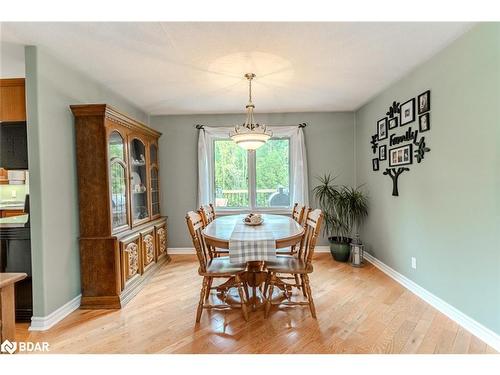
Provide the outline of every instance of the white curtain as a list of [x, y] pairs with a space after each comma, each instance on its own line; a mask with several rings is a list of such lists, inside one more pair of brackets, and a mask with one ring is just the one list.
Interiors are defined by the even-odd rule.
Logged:
[[[292, 170], [291, 171], [291, 202], [298, 202], [307, 205], [309, 204], [308, 195], [308, 184], [307, 163], [306, 150], [303, 129], [296, 126], [271, 126], [270, 128], [275, 138], [285, 137], [290, 138], [290, 150]], [[214, 171], [214, 166], [213, 149], [214, 139], [227, 138], [229, 133], [233, 128], [231, 127], [209, 127], [205, 126], [204, 129], [199, 131], [198, 150], [198, 206], [204, 205], [212, 202], [214, 195], [213, 191]]]

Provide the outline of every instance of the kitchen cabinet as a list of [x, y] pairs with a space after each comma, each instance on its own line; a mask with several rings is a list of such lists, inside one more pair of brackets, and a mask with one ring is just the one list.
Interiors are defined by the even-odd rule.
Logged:
[[0, 166], [5, 169], [24, 170], [28, 169], [27, 133], [26, 122], [2, 122], [0, 125]]
[[1, 218], [17, 216], [21, 215], [24, 213], [23, 209], [11, 209], [7, 210], [0, 210], [0, 216]]
[[0, 79], [0, 122], [26, 122], [25, 80], [24, 78], [13, 78], [11, 79]]
[[81, 308], [120, 308], [133, 297], [161, 265], [170, 260], [167, 250], [167, 218], [160, 215], [160, 200], [158, 145], [159, 132], [123, 114], [106, 104], [70, 105], [75, 118], [78, 184], [79, 188], [80, 244], [82, 292]]

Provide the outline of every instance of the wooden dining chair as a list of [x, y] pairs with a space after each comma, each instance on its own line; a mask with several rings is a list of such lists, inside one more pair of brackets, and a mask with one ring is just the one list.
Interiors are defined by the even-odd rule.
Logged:
[[207, 204], [209, 205], [202, 205], [200, 208], [201, 215], [204, 223], [206, 225], [213, 221], [216, 217], [214, 205], [211, 203]]
[[[302, 226], [304, 225], [304, 219], [310, 211], [311, 209], [305, 206], [298, 203], [295, 203], [292, 212], [292, 217], [296, 222]], [[278, 255], [295, 255], [297, 251], [296, 245], [293, 245], [293, 246], [281, 249], [277, 249], [277, 251], [276, 251]]]
[[[247, 302], [244, 295], [244, 287], [246, 287], [241, 278], [241, 274], [245, 272], [246, 268], [246, 264], [240, 264], [230, 263], [229, 257], [220, 257], [214, 258], [212, 257], [204, 239], [202, 232], [204, 226], [201, 214], [191, 211], [186, 214], [186, 221], [196, 252], [199, 263], [198, 273], [203, 279], [199, 302], [196, 315], [196, 323], [200, 321], [203, 309], [231, 309], [235, 307], [241, 307], [244, 320], [248, 321]], [[212, 283], [214, 279], [222, 279], [226, 279], [223, 284], [225, 288], [237, 287], [240, 300], [240, 304], [230, 304], [226, 303], [213, 305], [209, 305], [208, 301], [210, 290], [220, 288], [221, 286], [212, 287]]]
[[[323, 215], [319, 208], [309, 212], [306, 218], [305, 225], [305, 231], [300, 243], [300, 247], [296, 256], [285, 255], [277, 256], [275, 261], [269, 261], [265, 263], [269, 274], [268, 281], [268, 287], [265, 286], [266, 292], [265, 318], [268, 316], [272, 303], [274, 287], [279, 287], [285, 289], [291, 287], [295, 287], [301, 290], [308, 301], [292, 301], [288, 300], [277, 304], [292, 305], [308, 305], [312, 315], [316, 320], [316, 313], [308, 274], [313, 272], [312, 258], [313, 258], [316, 241], [320, 231]], [[278, 277], [277, 274], [291, 274], [296, 281], [293, 285]], [[300, 283], [296, 282], [300, 278]]]
[[[207, 205], [201, 206], [199, 210], [200, 215], [201, 215], [203, 221], [204, 227], [213, 221], [216, 217], [214, 206], [211, 202]], [[212, 248], [210, 250], [213, 257], [227, 256], [229, 253], [228, 249]]]
[[305, 214], [307, 214], [306, 210], [306, 206], [303, 205], [298, 203], [295, 203], [292, 212], [292, 218], [301, 225], [303, 224], [303, 219], [304, 221]]

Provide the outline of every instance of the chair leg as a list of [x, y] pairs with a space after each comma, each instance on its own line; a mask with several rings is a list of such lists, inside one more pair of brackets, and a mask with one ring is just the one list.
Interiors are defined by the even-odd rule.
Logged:
[[246, 301], [244, 297], [243, 287], [242, 286], [243, 284], [239, 276], [237, 274], [235, 277], [235, 282], [237, 283], [238, 287], [238, 291], [241, 302], [241, 307], [243, 316], [246, 322], [247, 320], [248, 322], [248, 316], [247, 305]]
[[301, 284], [299, 279], [299, 275], [298, 274], [294, 274], [295, 283], [298, 290], [300, 291], [301, 289]]
[[307, 291], [305, 287], [304, 279], [303, 275], [300, 275], [301, 283], [301, 285], [303, 296], [307, 298]]
[[248, 284], [247, 282], [242, 283], [244, 284], [244, 289], [247, 301], [251, 300], [250, 299], [250, 295], [249, 291]]
[[271, 273], [268, 272], [266, 276], [266, 278], [263, 289], [263, 295], [266, 299], [267, 295], [269, 285], [269, 282], [271, 277]]
[[276, 278], [274, 273], [272, 273], [270, 278], [269, 285], [269, 289], [265, 307], [265, 313], [264, 315], [266, 319], [268, 317], [271, 306], [271, 302], [274, 289], [274, 285]]
[[208, 283], [208, 277], [203, 277], [202, 287], [201, 287], [199, 303], [198, 305], [196, 317], [196, 323], [199, 323], [200, 321], [203, 310], [204, 300]]
[[211, 289], [213, 281], [213, 277], [209, 277], [208, 280], [208, 288], [206, 293], [205, 294], [205, 301], [208, 301], [211, 291]]
[[306, 286], [307, 292], [309, 305], [312, 316], [315, 319], [317, 319], [316, 314], [316, 312], [314, 303], [311, 289], [309, 279], [307, 274], [304, 274], [305, 288]]

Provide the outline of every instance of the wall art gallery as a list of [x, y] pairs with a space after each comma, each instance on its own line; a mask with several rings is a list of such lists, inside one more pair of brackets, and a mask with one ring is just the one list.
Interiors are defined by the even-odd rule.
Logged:
[[[392, 196], [399, 196], [398, 185], [398, 181], [399, 177], [402, 173], [410, 171], [409, 167], [415, 163], [421, 163], [424, 159], [425, 154], [431, 150], [426, 144], [425, 132], [429, 131], [431, 127], [431, 104], [430, 89], [419, 95], [402, 103], [394, 101], [386, 113], [386, 117], [379, 119], [376, 124], [376, 134], [372, 135], [371, 144], [372, 152], [378, 157], [372, 158], [372, 167], [373, 171], [383, 170], [382, 174], [391, 177], [393, 184]], [[387, 167], [383, 167], [382, 163], [387, 163]]]

